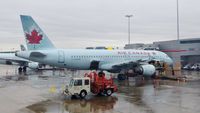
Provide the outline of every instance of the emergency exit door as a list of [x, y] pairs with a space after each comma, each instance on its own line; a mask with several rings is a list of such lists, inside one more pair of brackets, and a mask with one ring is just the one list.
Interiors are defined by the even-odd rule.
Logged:
[[65, 55], [63, 51], [58, 51], [58, 63], [64, 63], [65, 61]]

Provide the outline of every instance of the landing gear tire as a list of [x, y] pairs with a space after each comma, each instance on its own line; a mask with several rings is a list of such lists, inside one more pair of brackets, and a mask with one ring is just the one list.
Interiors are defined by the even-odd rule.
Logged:
[[24, 73], [25, 71], [26, 73], [27, 69], [24, 65], [23, 70]]
[[86, 97], [87, 93], [86, 91], [81, 91], [79, 95], [81, 99], [84, 99]]
[[125, 80], [126, 78], [127, 77], [123, 74], [118, 74], [118, 80]]
[[19, 67], [18, 70], [19, 73], [21, 73], [23, 69], [21, 68], [23, 67]]
[[106, 95], [109, 96], [111, 96], [113, 92], [112, 91], [111, 89], [107, 89], [106, 91]]

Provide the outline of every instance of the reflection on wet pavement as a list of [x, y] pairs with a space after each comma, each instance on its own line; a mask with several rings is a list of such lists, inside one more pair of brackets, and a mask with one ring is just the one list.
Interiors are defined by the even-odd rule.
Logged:
[[60, 110], [61, 113], [65, 112], [74, 113], [98, 113], [105, 112], [111, 110], [113, 110], [114, 106], [115, 105], [117, 101], [117, 97], [113, 96], [114, 97], [93, 97], [88, 100], [82, 100], [78, 99], [72, 100], [54, 101], [49, 101], [51, 100], [41, 102], [27, 107], [27, 108], [36, 113], [45, 113], [52, 112], [52, 110], [57, 112], [58, 113], [59, 113]]

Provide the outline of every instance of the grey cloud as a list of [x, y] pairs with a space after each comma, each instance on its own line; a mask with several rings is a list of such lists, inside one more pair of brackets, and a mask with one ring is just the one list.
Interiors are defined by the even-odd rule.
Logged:
[[[8, 48], [17, 46], [19, 44], [24, 43], [24, 34], [22, 31], [21, 23], [19, 17], [20, 13], [21, 14], [31, 15], [40, 26], [51, 39], [57, 47], [68, 48], [83, 48], [87, 46], [105, 45], [122, 46], [127, 43], [127, 18], [123, 15], [129, 14], [133, 14], [134, 16], [131, 20], [131, 36], [132, 42], [138, 43], [142, 42], [149, 43], [160, 40], [171, 40], [176, 39], [176, 0], [5, 0], [0, 0], [0, 14], [3, 16], [0, 16], [0, 37], [1, 43], [0, 48]], [[181, 38], [193, 38], [200, 36], [199, 28], [200, 30], [200, 10], [199, 6], [200, 2], [199, 0], [179, 0], [180, 6], [180, 26]], [[9, 43], [9, 47], [7, 47], [7, 43]]]

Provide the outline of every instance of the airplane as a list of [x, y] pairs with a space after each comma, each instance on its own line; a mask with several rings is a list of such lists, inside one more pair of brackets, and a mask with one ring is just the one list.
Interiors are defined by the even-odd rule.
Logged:
[[173, 63], [172, 59], [166, 54], [162, 52], [153, 50], [154, 51], [148, 50], [111, 50], [113, 51], [107, 50], [100, 50], [92, 49], [94, 50], [82, 49], [57, 49], [42, 30], [33, 19], [31, 16], [21, 15], [20, 16], [24, 33], [26, 38], [25, 38], [28, 50], [29, 51], [24, 51], [16, 52], [16, 56], [33, 61], [42, 63], [54, 66], [59, 67], [70, 69], [81, 70], [92, 70], [107, 71], [113, 73], [121, 73], [125, 70], [129, 70], [130, 69], [134, 70], [135, 73], [140, 74], [147, 76], [151, 76], [155, 74], [156, 69], [154, 65], [150, 64], [149, 63], [149, 62], [156, 61], [165, 62], [169, 64]]
[[[18, 71], [19, 72], [26, 72], [26, 68], [29, 67], [31, 69], [38, 69], [40, 66], [38, 62], [33, 62], [26, 59], [15, 56], [16, 51], [3, 51], [5, 52], [0, 52], [0, 64], [9, 65], [17, 65], [19, 66]], [[25, 51], [26, 49], [23, 45], [19, 46], [21, 47], [21, 51]]]

